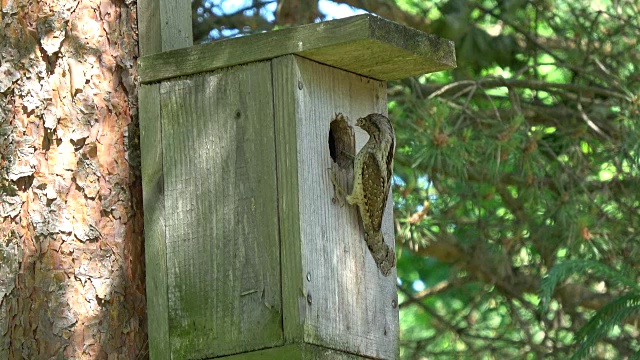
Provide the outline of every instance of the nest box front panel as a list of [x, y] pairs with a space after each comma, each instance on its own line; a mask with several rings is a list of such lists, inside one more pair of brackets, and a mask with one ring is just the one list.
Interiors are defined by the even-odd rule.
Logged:
[[169, 311], [169, 329], [172, 358], [203, 358], [248, 351], [282, 344], [282, 330], [278, 230], [271, 69], [269, 62], [259, 62], [168, 81], [161, 83], [161, 105], [167, 253], [167, 280]]

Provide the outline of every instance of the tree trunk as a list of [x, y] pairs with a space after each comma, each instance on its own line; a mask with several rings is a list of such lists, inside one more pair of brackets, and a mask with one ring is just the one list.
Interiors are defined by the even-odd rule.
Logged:
[[136, 6], [134, 1], [64, 0], [2, 0], [0, 21], [0, 359], [94, 358], [99, 359], [133, 359], [146, 357], [146, 306], [144, 282], [143, 230], [139, 162], [136, 67], [137, 47]]

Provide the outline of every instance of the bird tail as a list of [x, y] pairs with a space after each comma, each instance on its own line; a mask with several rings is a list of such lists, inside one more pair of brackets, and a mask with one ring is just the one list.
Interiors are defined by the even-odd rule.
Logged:
[[396, 262], [394, 249], [385, 243], [382, 232], [378, 231], [372, 231], [370, 232], [365, 232], [365, 240], [373, 258], [378, 268], [384, 276], [388, 276], [395, 265]]

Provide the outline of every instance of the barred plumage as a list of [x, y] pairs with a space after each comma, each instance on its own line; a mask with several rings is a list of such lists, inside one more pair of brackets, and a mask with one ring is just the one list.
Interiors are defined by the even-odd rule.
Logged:
[[369, 249], [379, 269], [384, 276], [388, 276], [395, 263], [395, 254], [394, 249], [385, 243], [381, 231], [382, 219], [388, 196], [391, 183], [393, 160], [395, 148], [395, 132], [388, 118], [381, 114], [371, 114], [363, 118], [358, 119], [356, 124], [368, 133], [370, 137], [366, 144], [357, 154], [354, 161], [354, 180], [353, 191], [346, 198], [349, 204], [358, 206], [365, 234], [365, 239]]

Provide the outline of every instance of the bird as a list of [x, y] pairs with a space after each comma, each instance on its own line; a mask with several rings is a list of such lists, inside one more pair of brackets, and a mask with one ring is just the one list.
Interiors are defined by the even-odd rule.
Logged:
[[365, 240], [375, 262], [378, 268], [384, 276], [388, 276], [395, 265], [395, 254], [394, 249], [385, 243], [381, 230], [383, 216], [390, 188], [393, 168], [393, 161], [395, 150], [395, 131], [389, 119], [382, 114], [374, 113], [358, 119], [355, 125], [361, 128], [369, 134], [369, 138], [365, 145], [356, 155], [354, 161], [354, 178], [352, 192], [346, 196], [347, 203], [358, 208], [364, 231]]

